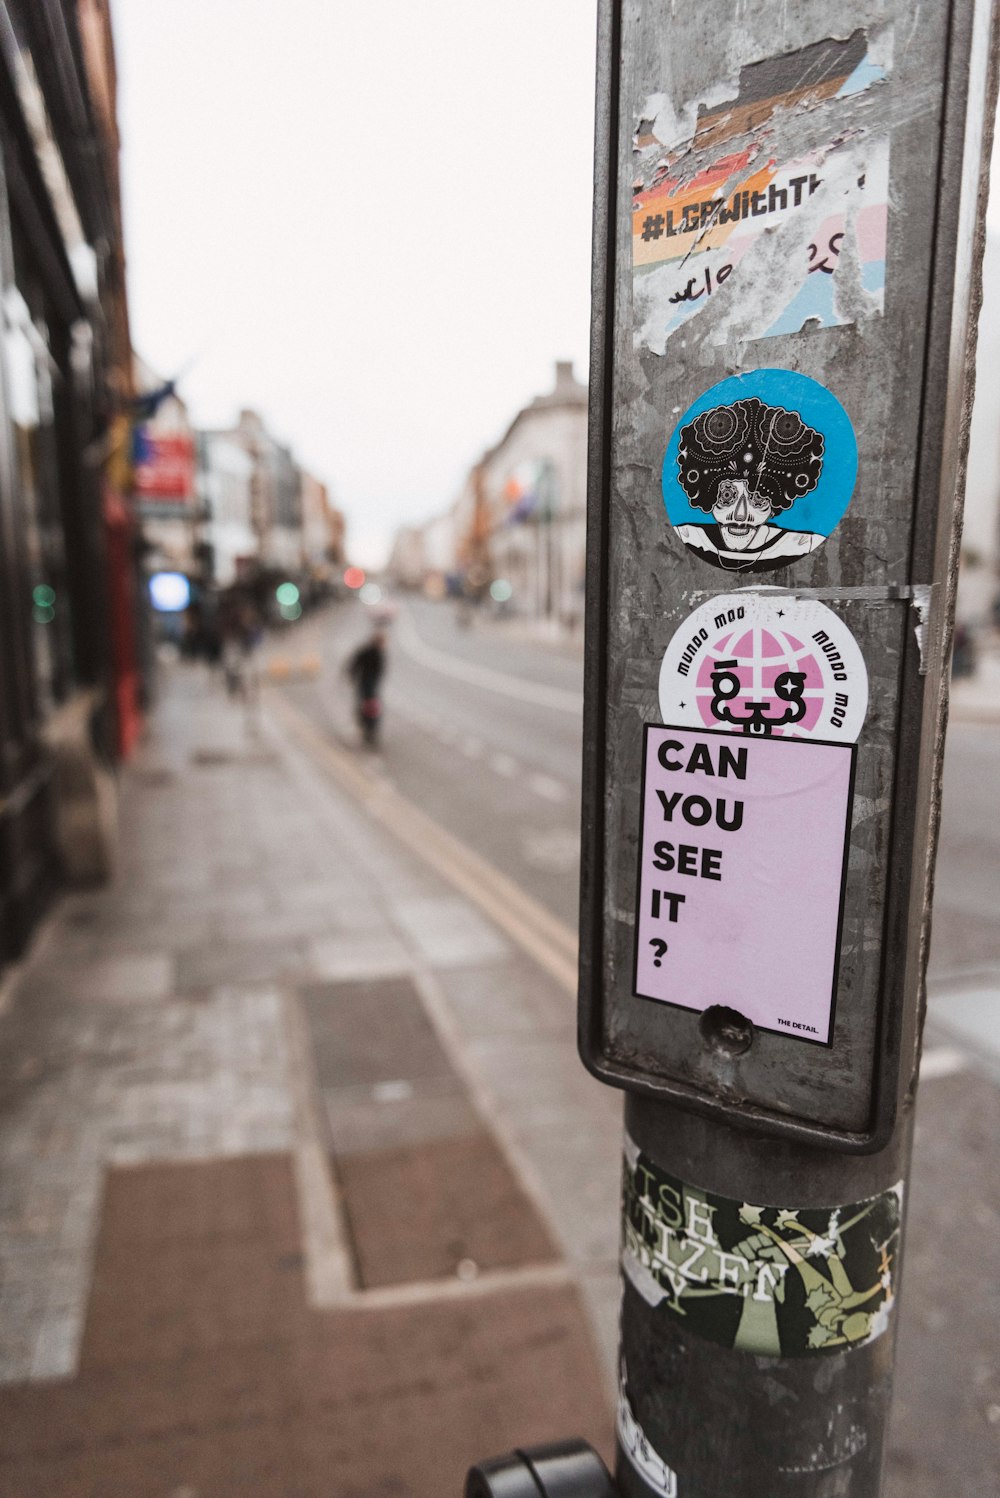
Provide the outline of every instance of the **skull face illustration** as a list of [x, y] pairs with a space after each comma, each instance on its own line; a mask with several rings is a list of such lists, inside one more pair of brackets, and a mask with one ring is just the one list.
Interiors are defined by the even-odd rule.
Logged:
[[747, 481], [741, 478], [722, 480], [719, 484], [711, 514], [721, 530], [726, 544], [731, 550], [742, 551], [751, 547], [760, 529], [771, 517], [774, 512], [771, 500], [765, 494], [751, 494]]
[[823, 434], [806, 424], [797, 413], [750, 397], [704, 411], [680, 429], [676, 477], [692, 509], [704, 513], [706, 522], [679, 524], [678, 536], [705, 560], [728, 570], [763, 569], [784, 565], [818, 546], [824, 536], [776, 522], [800, 499], [817, 487], [823, 468], [825, 444]]

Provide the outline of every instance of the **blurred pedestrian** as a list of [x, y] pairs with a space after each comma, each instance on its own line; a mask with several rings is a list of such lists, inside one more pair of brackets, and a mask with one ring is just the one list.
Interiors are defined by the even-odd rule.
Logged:
[[244, 599], [230, 606], [223, 618], [221, 633], [221, 660], [226, 688], [230, 697], [249, 703], [256, 699], [258, 685], [255, 656], [263, 634], [259, 618], [252, 604]]

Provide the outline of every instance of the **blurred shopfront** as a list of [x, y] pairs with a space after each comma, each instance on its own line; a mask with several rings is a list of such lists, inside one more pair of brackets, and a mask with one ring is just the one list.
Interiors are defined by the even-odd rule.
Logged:
[[113, 760], [133, 746], [141, 724], [141, 687], [137, 646], [137, 544], [130, 489], [133, 400], [118, 184], [114, 62], [107, 5], [100, 0], [0, 0], [0, 624], [0, 966], [19, 954], [53, 891], [63, 880], [98, 880], [110, 870], [114, 844]]

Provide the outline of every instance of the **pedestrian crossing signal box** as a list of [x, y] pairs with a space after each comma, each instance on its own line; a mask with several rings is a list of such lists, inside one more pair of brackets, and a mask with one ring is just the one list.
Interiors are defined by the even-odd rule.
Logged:
[[823, 9], [747, 12], [734, 54], [731, 14], [718, 5], [719, 48], [683, 43], [695, 21], [605, 1], [600, 23], [589, 488], [580, 1038], [585, 1064], [604, 1081], [768, 1134], [859, 1153], [881, 1147], [916, 1071], [953, 600], [956, 495], [961, 489], [978, 282], [976, 234], [991, 49], [989, 6], [852, 7], [833, 35]]

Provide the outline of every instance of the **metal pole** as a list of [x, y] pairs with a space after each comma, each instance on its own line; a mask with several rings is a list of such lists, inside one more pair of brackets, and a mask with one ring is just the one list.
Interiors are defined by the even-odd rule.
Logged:
[[816, 6], [601, 0], [599, 28], [581, 934], [580, 1053], [597, 1077], [626, 1089], [618, 1484], [623, 1494], [684, 1498], [875, 1498], [880, 1490], [902, 1259], [902, 1229], [918, 1063], [985, 196], [996, 79], [996, 17], [986, 0], [915, 9], [899, 0], [850, 0], [832, 19]]

